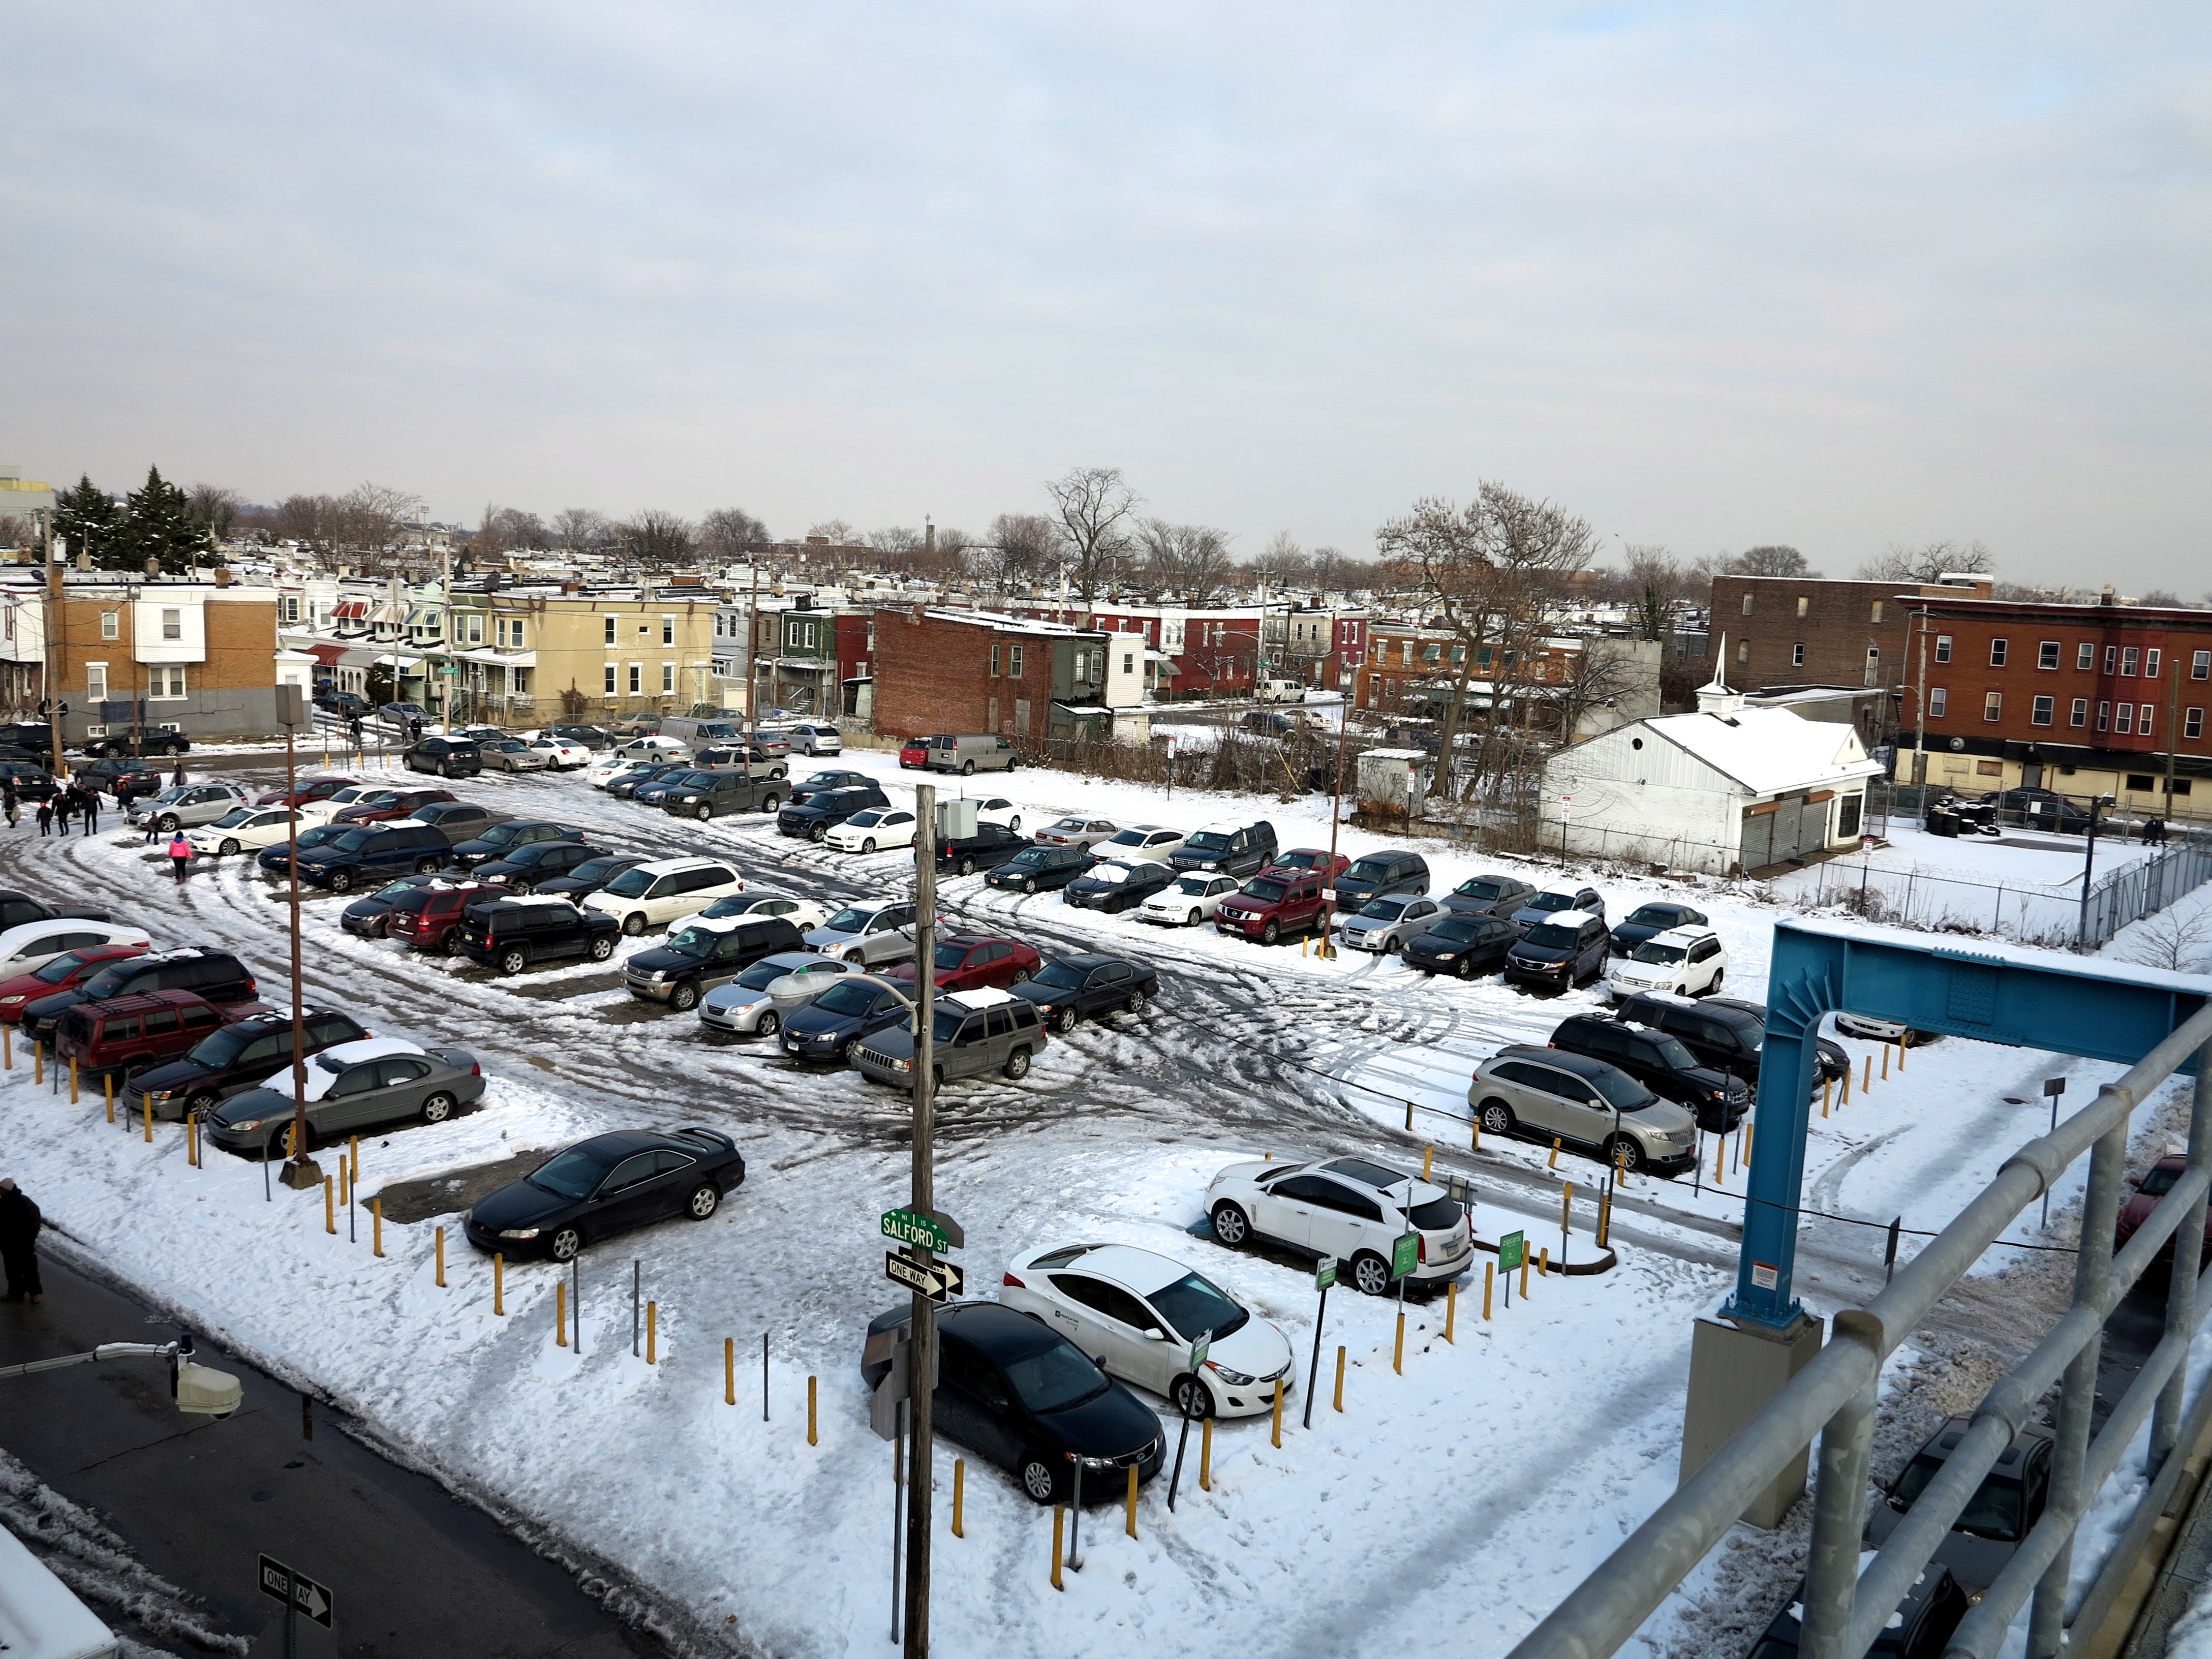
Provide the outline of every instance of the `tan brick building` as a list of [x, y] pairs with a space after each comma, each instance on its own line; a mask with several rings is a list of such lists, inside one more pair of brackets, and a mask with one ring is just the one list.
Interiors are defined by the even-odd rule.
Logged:
[[448, 605], [448, 659], [453, 668], [455, 718], [524, 725], [544, 724], [568, 714], [593, 720], [684, 713], [696, 704], [720, 702], [720, 690], [713, 672], [717, 595], [693, 589], [680, 598], [668, 593], [595, 593], [523, 589], [454, 592]]

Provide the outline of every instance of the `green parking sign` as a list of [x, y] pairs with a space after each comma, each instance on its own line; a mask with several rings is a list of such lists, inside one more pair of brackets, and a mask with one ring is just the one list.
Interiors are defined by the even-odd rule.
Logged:
[[1509, 1273], [1518, 1270], [1522, 1265], [1526, 1257], [1524, 1232], [1516, 1231], [1501, 1237], [1498, 1242], [1499, 1270]]
[[1413, 1273], [1418, 1266], [1419, 1251], [1419, 1236], [1413, 1231], [1396, 1237], [1394, 1246], [1391, 1275], [1394, 1279], [1402, 1279]]
[[1338, 1258], [1333, 1256], [1323, 1256], [1316, 1266], [1316, 1290], [1323, 1291], [1332, 1287], [1336, 1280], [1339, 1265]]

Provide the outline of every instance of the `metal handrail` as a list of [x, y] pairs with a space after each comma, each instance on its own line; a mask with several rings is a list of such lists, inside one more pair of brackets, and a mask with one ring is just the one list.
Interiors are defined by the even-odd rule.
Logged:
[[[1599, 1659], [1619, 1650], [1704, 1558], [1752, 1502], [1822, 1433], [1863, 1442], [1857, 1458], [1835, 1457], [1824, 1438], [1814, 1579], [1821, 1578], [1819, 1543], [1836, 1544], [1846, 1522], [1853, 1573], [1866, 1495], [1863, 1443], [1871, 1428], [1870, 1401], [1887, 1354], [1918, 1326], [2027, 1206], [2043, 1195], [2075, 1160], [2100, 1142], [2112, 1178], [2094, 1187], [2081, 1226], [2085, 1255], [2099, 1256], [2091, 1284], [2077, 1284], [2073, 1306], [2040, 1345], [1993, 1389], [1977, 1416], [2017, 1428], [2062, 1368], [2080, 1366], [2102, 1331], [2099, 1304], [2130, 1286], [2166, 1236], [2193, 1215], [2200, 1233], [2206, 1176], [2212, 1173], [2212, 1006], [2203, 1007], [2079, 1111], [2013, 1154], [1993, 1178], [1866, 1309], [1838, 1315], [1833, 1339], [1786, 1386], [1511, 1650], [1510, 1659]], [[1844, 1577], [1841, 1594], [1817, 1602], [1808, 1583], [1804, 1653], [1859, 1659], [2003, 1447], [1995, 1427], [1977, 1427], [1977, 1437], [1957, 1449], [1921, 1504], [1929, 1503], [1955, 1464], [1962, 1473], [1930, 1512], [1942, 1523], [1900, 1527], [1866, 1574], [1866, 1641], [1855, 1614], [1856, 1577]], [[2116, 1261], [2106, 1256], [2118, 1209], [2116, 1149], [2124, 1156], [2126, 1125], [2134, 1110], [2200, 1048], [2208, 1050], [2198, 1073], [2189, 1164], [2191, 1202], [2163, 1205]], [[2066, 1492], [2055, 1475], [2051, 1506], [2069, 1545], [2076, 1511], [2121, 1455], [2108, 1430], [2096, 1443], [2102, 1472], [2083, 1461]], [[2195, 1278], [2183, 1273], [2190, 1291], [2169, 1301], [2169, 1335], [2195, 1329]], [[2062, 1413], [2061, 1442], [2077, 1426], [2087, 1450], [2086, 1393], [2078, 1425]], [[2170, 1427], [2179, 1414], [2162, 1395], [2158, 1402]], [[1899, 1593], [1881, 1601], [1881, 1589], [1895, 1582]]]

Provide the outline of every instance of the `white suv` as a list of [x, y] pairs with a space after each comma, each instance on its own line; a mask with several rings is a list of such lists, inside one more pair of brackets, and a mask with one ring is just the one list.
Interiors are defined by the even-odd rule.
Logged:
[[1626, 957], [1613, 959], [1607, 988], [1616, 998], [1649, 991], [1663, 991], [1687, 996], [1704, 995], [1721, 989], [1728, 959], [1726, 950], [1717, 933], [1709, 927], [1689, 927], [1666, 930], [1638, 943]]
[[719, 860], [705, 858], [685, 858], [652, 861], [634, 866], [582, 901], [584, 908], [604, 911], [619, 919], [625, 934], [640, 934], [649, 926], [660, 925], [689, 916], [719, 900], [742, 892], [745, 885], [734, 868]]
[[1229, 1248], [1247, 1248], [1262, 1239], [1312, 1256], [1332, 1256], [1348, 1263], [1347, 1278], [1364, 1294], [1382, 1296], [1395, 1281], [1390, 1273], [1395, 1242], [1407, 1231], [1418, 1234], [1417, 1261], [1409, 1279], [1413, 1284], [1433, 1285], [1455, 1278], [1469, 1266], [1474, 1251], [1468, 1213], [1441, 1188], [1401, 1171], [1354, 1157], [1323, 1164], [1295, 1165], [1255, 1160], [1232, 1165], [1218, 1173], [1207, 1189], [1206, 1206], [1215, 1239]]

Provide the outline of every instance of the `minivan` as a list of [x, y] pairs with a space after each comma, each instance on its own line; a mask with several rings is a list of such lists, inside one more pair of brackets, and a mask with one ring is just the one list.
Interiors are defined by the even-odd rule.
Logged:
[[1272, 823], [1262, 820], [1246, 826], [1227, 822], [1209, 824], [1194, 832], [1167, 860], [1170, 866], [1180, 872], [1191, 871], [1249, 877], [1270, 865], [1279, 843]]
[[1350, 915], [1373, 899], [1398, 895], [1426, 896], [1431, 878], [1424, 857], [1417, 853], [1401, 850], [1387, 850], [1359, 857], [1335, 882], [1338, 908]]
[[990, 734], [940, 734], [931, 737], [927, 769], [933, 771], [971, 775], [979, 769], [1013, 770], [1019, 758], [1012, 744], [1004, 737]]

